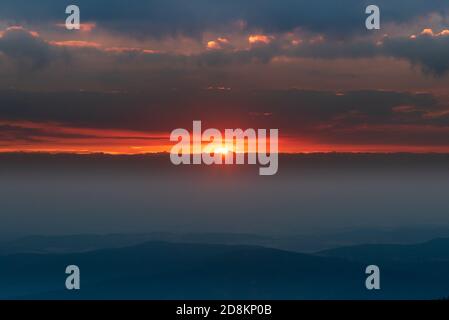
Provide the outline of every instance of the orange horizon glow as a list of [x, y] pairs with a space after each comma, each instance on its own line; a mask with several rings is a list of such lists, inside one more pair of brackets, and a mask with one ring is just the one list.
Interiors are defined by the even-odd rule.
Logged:
[[[0, 136], [0, 153], [24, 152], [90, 154], [97, 153], [131, 155], [159, 153], [169, 153], [176, 142], [170, 142], [170, 132], [146, 132], [131, 130], [74, 127], [52, 122], [41, 123], [26, 121], [0, 121], [0, 126], [7, 126], [15, 129], [32, 130], [38, 131], [39, 135], [35, 136], [31, 135], [21, 139], [7, 132]], [[414, 153], [449, 153], [449, 145], [412, 145], [378, 144], [331, 144], [315, 140], [309, 140], [295, 136], [284, 136], [280, 134], [279, 139], [279, 153], [330, 153], [334, 152], [347, 153], [397, 153], [401, 152]], [[203, 141], [202, 152], [226, 154], [230, 152], [242, 153], [232, 141], [223, 140], [221, 144], [216, 144]], [[257, 152], [257, 150], [248, 150], [248, 142], [246, 139], [244, 153]], [[396, 127], [397, 130], [406, 130], [407, 128]]]

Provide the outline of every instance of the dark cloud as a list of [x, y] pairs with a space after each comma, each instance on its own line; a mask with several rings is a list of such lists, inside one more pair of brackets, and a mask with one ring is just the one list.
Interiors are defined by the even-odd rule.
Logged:
[[234, 52], [221, 51], [206, 53], [197, 57], [200, 64], [215, 65], [222, 65], [232, 63], [270, 62], [272, 58], [279, 56], [331, 59], [344, 58], [351, 59], [381, 57], [390, 57], [407, 60], [413, 65], [421, 67], [424, 73], [434, 75], [439, 77], [446, 75], [449, 70], [449, 32], [448, 34], [436, 36], [418, 35], [413, 38], [409, 37], [387, 37], [383, 39], [381, 43], [376, 44], [369, 40], [356, 40], [345, 42], [326, 40], [316, 43], [307, 42], [297, 46], [290, 46], [282, 40], [273, 42], [265, 46]]
[[[79, 0], [74, 3], [80, 6], [83, 21], [96, 21], [100, 27], [138, 37], [163, 37], [169, 35], [181, 34], [195, 37], [207, 30], [223, 30], [237, 21], [245, 21], [247, 29], [259, 29], [265, 32], [283, 32], [301, 28], [317, 32], [344, 35], [355, 32], [367, 32], [364, 25], [366, 5], [374, 4], [370, 0], [347, 0], [343, 1], [327, 0], [314, 1], [308, 0], [283, 0], [279, 1], [265, 0], [252, 1], [248, 0], [190, 0], [167, 0], [163, 1], [147, 0], [122, 1], [118, 0]], [[65, 7], [73, 2], [48, 0], [37, 1], [19, 0], [3, 0], [0, 4], [0, 19], [23, 23], [37, 23], [57, 21], [61, 23], [65, 20]], [[446, 0], [410, 0], [406, 2], [398, 0], [378, 0], [374, 2], [382, 8], [382, 22], [405, 22], [420, 16], [433, 12], [446, 13], [449, 7]]]
[[[447, 145], [449, 138], [449, 119], [445, 114], [448, 110], [433, 95], [386, 91], [355, 91], [343, 92], [288, 90], [259, 90], [241, 91], [211, 89], [193, 91], [189, 90], [167, 91], [156, 90], [138, 94], [77, 92], [69, 93], [31, 93], [12, 91], [0, 91], [0, 116], [3, 124], [0, 128], [0, 140], [5, 141], [19, 140], [32, 142], [44, 139], [69, 139], [108, 138], [107, 134], [100, 136], [84, 133], [52, 131], [52, 123], [60, 127], [105, 129], [139, 131], [146, 134], [118, 137], [113, 139], [140, 139], [147, 142], [146, 135], [153, 132], [169, 132], [176, 128], [191, 128], [192, 120], [202, 120], [204, 127], [229, 128], [280, 128], [283, 135], [335, 144], [364, 144]], [[26, 123], [40, 124], [36, 129]]]
[[71, 128], [72, 132], [64, 132], [65, 127], [60, 127], [47, 123], [40, 123], [40, 127], [33, 127], [33, 123], [29, 122], [23, 122], [19, 122], [8, 124], [0, 124], [0, 140], [2, 143], [15, 142], [20, 141], [29, 143], [38, 142], [44, 142], [49, 140], [80, 139], [109, 139], [113, 138], [115, 141], [126, 140], [140, 140], [148, 142], [150, 140], [160, 140], [160, 137], [154, 137], [134, 135], [126, 136], [126, 133], [119, 135], [108, 136], [107, 132], [103, 132], [99, 131], [94, 133], [76, 132], [77, 128]]
[[267, 45], [247, 50], [229, 52], [225, 51], [212, 52], [203, 54], [197, 57], [200, 64], [215, 65], [222, 65], [232, 63], [270, 62], [273, 57], [280, 56], [330, 59], [345, 58], [349, 59], [383, 57], [390, 57], [407, 60], [413, 65], [419, 66], [425, 73], [440, 77], [446, 75], [449, 70], [449, 31], [443, 35], [434, 36], [424, 35], [418, 35], [413, 38], [409, 37], [387, 37], [383, 39], [381, 43], [374, 43], [370, 40], [356, 40], [344, 42], [329, 40], [325, 40], [315, 43], [307, 42], [297, 46], [290, 46], [282, 40], [274, 41]]
[[44, 67], [54, 60], [56, 57], [54, 51], [47, 43], [35, 34], [32, 33], [20, 27], [14, 27], [7, 29], [0, 39], [0, 52], [1, 52], [20, 69], [39, 69]]
[[[254, 45], [247, 49], [206, 50], [200, 54], [189, 55], [166, 53], [147, 53], [137, 50], [112, 51], [94, 43], [82, 42], [67, 46], [56, 45], [25, 29], [16, 27], [5, 31], [0, 40], [0, 52], [6, 56], [7, 63], [0, 67], [14, 65], [17, 73], [10, 77], [16, 80], [18, 84], [28, 83], [57, 88], [65, 83], [68, 90], [88, 88], [111, 90], [144, 90], [148, 88], [164, 90], [168, 88], [187, 88], [196, 89], [210, 86], [212, 82], [219, 82], [226, 78], [226, 74], [231, 66], [265, 64], [280, 56], [306, 58], [334, 59], [341, 58], [352, 59], [382, 57], [390, 57], [407, 60], [413, 65], [421, 67], [425, 73], [440, 77], [446, 75], [449, 70], [449, 36], [445, 34], [437, 35], [419, 35], [412, 39], [408, 37], [384, 38], [380, 45], [368, 40], [336, 41], [325, 39], [321, 41], [306, 41], [296, 46], [282, 38], [273, 40], [267, 44]], [[34, 76], [29, 71], [39, 71], [45, 68], [50, 68], [44, 73]], [[236, 80], [228, 80], [233, 84]], [[61, 83], [60, 78], [66, 80]]]
[[29, 128], [22, 128], [17, 126], [11, 125], [0, 125], [0, 137], [1, 145], [8, 144], [15, 141], [19, 140], [29, 142], [29, 143], [38, 141], [34, 137], [41, 132], [40, 130]]
[[170, 130], [175, 126], [187, 125], [196, 119], [208, 121], [212, 125], [221, 126], [239, 123], [243, 126], [256, 123], [277, 126], [294, 131], [299, 126], [312, 127], [319, 123], [326, 123], [334, 125], [375, 124], [411, 124], [432, 123], [432, 119], [424, 120], [423, 115], [441, 110], [438, 102], [431, 94], [417, 94], [381, 91], [357, 91], [342, 93], [321, 91], [283, 90], [229, 91], [205, 89], [193, 91], [189, 90], [165, 91], [158, 90], [140, 94], [98, 93], [29, 93], [13, 91], [2, 91], [0, 95], [0, 113], [4, 120], [20, 120], [64, 123], [68, 125], [101, 128], [132, 129], [158, 131]]
[[407, 38], [397, 39], [386, 39], [383, 50], [386, 54], [398, 58], [405, 59], [411, 62], [412, 64], [420, 66], [424, 72], [439, 76], [445, 75], [449, 70], [449, 34], [444, 36], [438, 36], [422, 35], [418, 36], [414, 39]]

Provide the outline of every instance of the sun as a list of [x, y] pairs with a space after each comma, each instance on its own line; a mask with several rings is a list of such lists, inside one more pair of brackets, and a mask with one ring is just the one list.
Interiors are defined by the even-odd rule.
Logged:
[[216, 154], [220, 154], [225, 155], [229, 153], [230, 151], [230, 149], [228, 147], [224, 146], [222, 147], [218, 147], [214, 149], [214, 153]]

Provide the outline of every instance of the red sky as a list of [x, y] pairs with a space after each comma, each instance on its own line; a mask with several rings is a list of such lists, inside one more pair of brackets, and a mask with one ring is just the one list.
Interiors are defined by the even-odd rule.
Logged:
[[[30, 141], [24, 139], [9, 137], [9, 143], [0, 147], [0, 152], [35, 152], [68, 153], [97, 153], [120, 154], [135, 154], [165, 152], [170, 152], [171, 148], [175, 143], [169, 140], [170, 132], [164, 132], [152, 133], [129, 130], [120, 130], [70, 127], [54, 123], [14, 122], [1, 121], [0, 126], [7, 126], [29, 130], [37, 130], [38, 134]], [[287, 136], [280, 134], [279, 149], [281, 153], [343, 152], [383, 152], [387, 153], [396, 152], [434, 152], [445, 153], [449, 152], [449, 146], [439, 145], [426, 146], [420, 145], [376, 144], [328, 144], [289, 135]], [[208, 142], [203, 142], [204, 147]]]

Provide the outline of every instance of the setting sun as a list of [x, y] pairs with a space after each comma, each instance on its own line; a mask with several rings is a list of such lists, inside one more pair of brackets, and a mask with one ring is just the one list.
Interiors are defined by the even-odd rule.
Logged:
[[224, 146], [225, 147], [218, 147], [214, 149], [214, 153], [218, 154], [222, 154], [225, 155], [229, 153], [230, 149], [228, 147]]

